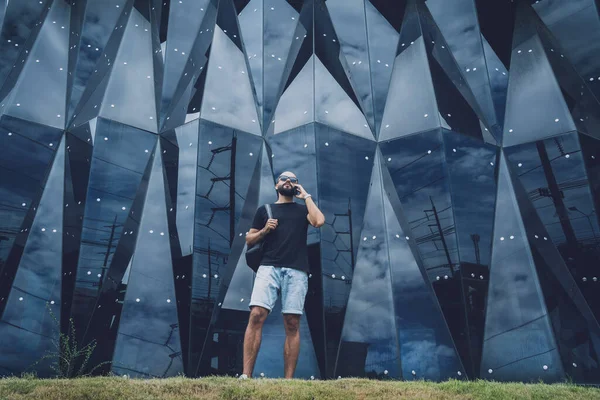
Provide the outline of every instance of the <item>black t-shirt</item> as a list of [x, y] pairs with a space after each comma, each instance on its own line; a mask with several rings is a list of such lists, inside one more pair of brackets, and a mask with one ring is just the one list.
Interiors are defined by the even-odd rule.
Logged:
[[[307, 233], [309, 223], [307, 219], [308, 211], [305, 205], [293, 202], [291, 203], [284, 203], [270, 204], [273, 218], [278, 220], [278, 224], [277, 228], [266, 235], [264, 239], [262, 265], [291, 268], [303, 271], [308, 273], [309, 269], [307, 249]], [[263, 229], [268, 219], [268, 216], [264, 205], [258, 208], [253, 221], [252, 228], [259, 230]]]

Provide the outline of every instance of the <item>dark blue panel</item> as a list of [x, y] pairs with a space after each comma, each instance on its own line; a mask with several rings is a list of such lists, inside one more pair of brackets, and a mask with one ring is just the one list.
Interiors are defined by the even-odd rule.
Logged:
[[[14, 374], [25, 370], [38, 361], [48, 352], [58, 350], [53, 343], [59, 339], [60, 327], [62, 256], [62, 239], [65, 234], [62, 229], [64, 185], [65, 151], [66, 146], [63, 139], [58, 149], [35, 216], [12, 287], [8, 296], [0, 324], [0, 331], [4, 339], [0, 343], [2, 356], [0, 362], [2, 374]], [[51, 360], [46, 359], [36, 368], [39, 376], [49, 376], [52, 372], [50, 365]], [[54, 207], [59, 206], [59, 211]]]
[[[499, 168], [498, 185], [494, 230], [494, 238], [490, 274], [485, 333], [481, 365], [481, 375], [491, 379], [504, 381], [521, 380], [531, 381], [541, 379], [549, 382], [562, 380], [565, 375], [550, 321], [539, 284], [531, 251], [521, 217], [521, 212], [517, 203], [510, 174], [505, 157], [501, 157]], [[548, 240], [548, 238], [540, 235], [537, 239]]]

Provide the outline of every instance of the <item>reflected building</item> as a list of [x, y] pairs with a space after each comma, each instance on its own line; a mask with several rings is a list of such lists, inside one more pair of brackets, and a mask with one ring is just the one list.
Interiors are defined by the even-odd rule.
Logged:
[[[600, 47], [600, 12], [597, 1], [470, 0], [21, 0], [0, 3], [0, 344], [0, 375], [11, 376], [34, 370], [41, 377], [53, 376], [52, 360], [40, 360], [73, 325], [78, 343], [97, 343], [87, 369], [139, 378], [241, 374], [243, 340], [254, 276], [245, 263], [245, 237], [258, 206], [275, 200], [274, 177], [283, 170], [295, 171], [327, 217], [322, 229], [309, 229], [309, 287], [301, 329], [302, 350], [296, 376], [303, 379], [333, 379], [350, 376], [410, 380], [485, 379], [600, 384]], [[282, 346], [285, 336], [279, 307], [267, 320], [255, 372], [261, 377], [283, 376]]]

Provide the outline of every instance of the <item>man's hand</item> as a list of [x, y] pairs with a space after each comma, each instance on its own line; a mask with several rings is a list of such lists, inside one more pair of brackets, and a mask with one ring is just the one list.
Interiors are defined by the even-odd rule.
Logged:
[[308, 194], [304, 188], [300, 184], [296, 184], [295, 187], [299, 190], [299, 194], [296, 195], [296, 198], [300, 199], [305, 200], [308, 195]]
[[276, 229], [278, 225], [278, 220], [276, 219], [268, 219], [267, 223], [266, 223], [264, 228], [262, 229], [263, 235], [265, 235]]

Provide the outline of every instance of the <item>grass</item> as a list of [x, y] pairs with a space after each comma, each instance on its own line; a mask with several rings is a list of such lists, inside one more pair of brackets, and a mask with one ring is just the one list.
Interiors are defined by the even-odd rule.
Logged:
[[314, 381], [262, 379], [239, 381], [233, 378], [212, 377], [195, 379], [182, 378], [138, 380], [115, 377], [98, 377], [94, 378], [60, 379], [12, 378], [0, 379], [0, 399], [72, 400], [76, 399], [113, 400], [124, 399], [163, 400], [198, 399], [212, 400], [217, 399], [235, 400], [252, 399], [336, 399], [380, 399], [384, 400], [399, 399], [510, 399], [600, 399], [600, 389], [566, 384], [536, 384], [500, 383], [485, 381], [450, 381], [442, 383], [434, 383], [421, 381], [409, 382], [378, 381], [361, 379], [345, 379], [329, 381]]

